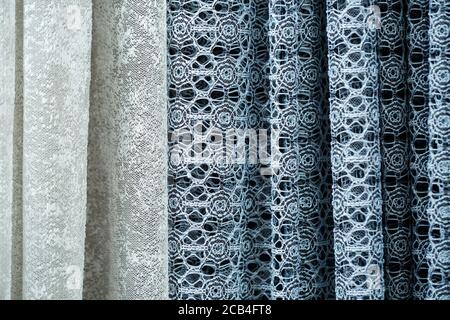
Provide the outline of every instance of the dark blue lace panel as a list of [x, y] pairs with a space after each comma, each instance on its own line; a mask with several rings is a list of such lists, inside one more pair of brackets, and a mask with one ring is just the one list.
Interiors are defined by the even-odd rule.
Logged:
[[379, 118], [377, 38], [376, 23], [369, 20], [373, 14], [373, 2], [360, 1], [327, 0], [329, 59], [330, 105], [333, 183], [333, 209], [335, 226], [334, 230], [336, 269], [336, 298], [341, 299], [380, 299], [384, 298], [383, 261], [382, 202], [381, 186], [380, 127]]
[[[172, 298], [222, 299], [300, 299], [323, 298], [356, 299], [447, 297], [448, 273], [445, 262], [448, 243], [447, 231], [446, 128], [448, 93], [445, 84], [448, 67], [448, 28], [448, 5], [441, 1], [390, 1], [330, 0], [326, 2], [285, 0], [223, 1], [201, 0], [169, 2], [169, 125], [177, 139], [170, 142], [170, 175], [169, 206], [170, 290]], [[219, 136], [232, 128], [245, 137], [249, 130], [266, 132], [279, 147], [269, 163], [229, 162], [214, 158], [226, 147], [221, 138], [211, 139], [217, 129]], [[201, 153], [209, 154], [208, 158], [192, 158]], [[330, 191], [331, 184], [333, 192], [332, 207]]]
[[323, 76], [326, 52], [324, 45], [324, 6], [316, 1], [288, 1], [270, 0], [269, 5], [269, 49], [270, 123], [271, 133], [275, 135], [279, 146], [278, 165], [271, 177], [272, 245], [272, 299], [310, 299], [331, 297], [333, 289], [331, 238], [332, 222], [329, 206], [329, 193], [326, 180], [329, 175], [329, 146], [327, 145], [328, 115], [324, 89], [326, 85]]
[[[176, 132], [178, 143], [170, 142], [169, 226], [170, 296], [177, 299], [238, 299], [249, 295], [249, 281], [245, 274], [245, 254], [249, 249], [243, 238], [243, 231], [247, 224], [247, 212], [253, 205], [251, 201], [247, 201], [247, 165], [221, 159], [223, 146], [220, 139], [212, 140], [217, 136], [213, 131], [216, 127], [225, 132], [228, 128], [246, 129], [248, 121], [248, 114], [251, 103], [247, 98], [250, 87], [250, 46], [252, 13], [254, 9], [249, 1], [182, 1], [172, 0], [168, 2], [169, 52], [169, 129]], [[211, 155], [199, 160], [194, 157], [203, 154]]]
[[429, 106], [429, 84], [428, 80], [429, 68], [429, 38], [428, 34], [429, 28], [429, 1], [417, 0], [408, 0], [407, 24], [408, 66], [408, 100], [410, 117], [409, 121], [410, 147], [410, 169], [411, 187], [410, 201], [412, 221], [412, 237], [411, 241], [413, 266], [412, 293], [415, 299], [426, 299], [428, 284], [428, 265], [426, 256], [429, 244], [429, 222], [427, 210], [429, 201], [428, 199], [429, 179], [427, 168], [429, 153], [429, 132], [428, 128]]
[[[268, 166], [259, 162], [247, 167], [247, 175], [249, 180], [247, 198], [252, 204], [247, 212], [248, 216], [247, 224], [243, 230], [245, 251], [243, 256], [245, 267], [245, 276], [249, 285], [249, 294], [244, 298], [253, 299], [271, 299], [272, 285], [272, 274], [271, 270], [272, 256], [272, 217], [270, 197], [271, 183], [270, 179], [261, 172]], [[270, 128], [269, 78], [267, 74], [269, 55], [268, 22], [269, 13], [267, 0], [255, 0], [252, 13], [251, 50], [251, 69], [250, 73], [251, 85], [247, 98], [250, 102], [249, 117], [249, 128], [256, 131], [263, 129], [269, 134]]]

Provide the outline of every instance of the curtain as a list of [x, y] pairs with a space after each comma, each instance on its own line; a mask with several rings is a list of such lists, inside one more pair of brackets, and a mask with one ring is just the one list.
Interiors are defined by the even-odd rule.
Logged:
[[108, 1], [72, 0], [58, 1], [36, 0], [6, 0], [0, 5], [2, 46], [0, 60], [5, 69], [1, 78], [0, 231], [0, 299], [161, 299], [167, 296], [167, 248], [166, 109], [165, 1]]
[[167, 193], [166, 48], [165, 22], [166, 14], [165, 1], [93, 1], [93, 29], [89, 134], [87, 223], [84, 297], [91, 299], [161, 299], [167, 297]]
[[[326, 72], [325, 5], [316, 1], [203, 1], [195, 2], [169, 1], [169, 124], [176, 137], [186, 140], [186, 134], [192, 133], [192, 142], [180, 148], [177, 139], [171, 150], [170, 175], [173, 179], [169, 187], [169, 220], [170, 290], [172, 298], [231, 299], [284, 298], [289, 299], [326, 298], [333, 295], [332, 214], [330, 210], [330, 180], [328, 103], [326, 99], [327, 83]], [[255, 134], [278, 142], [277, 169], [272, 163], [252, 163], [231, 159], [234, 148], [223, 149], [224, 139], [214, 137], [232, 131], [225, 139], [256, 139]], [[190, 151], [203, 153], [203, 157], [189, 156]]]
[[[447, 109], [449, 105], [449, 1], [393, 1], [327, 0], [183, 1], [171, 0], [168, 7], [169, 63], [169, 128], [173, 134], [170, 140], [169, 181], [169, 297], [179, 299], [328, 299], [449, 299], [448, 180]], [[251, 162], [256, 139], [257, 162]], [[270, 150], [269, 162], [261, 153]], [[242, 152], [249, 156], [242, 161]]]
[[450, 299], [450, 2], [444, 0], [105, 0], [4, 0], [0, 5], [0, 293], [0, 299], [274, 299], [293, 300], [316, 299]]

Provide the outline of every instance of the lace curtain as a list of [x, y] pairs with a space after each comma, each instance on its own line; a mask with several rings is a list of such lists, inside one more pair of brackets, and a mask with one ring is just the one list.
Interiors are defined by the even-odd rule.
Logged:
[[[171, 298], [220, 299], [408, 299], [450, 299], [449, 272], [449, 148], [448, 144], [450, 73], [450, 2], [443, 0], [424, 1], [298, 0], [184, 1], [170, 0], [169, 5], [168, 29], [169, 41], [169, 127], [174, 134], [170, 141], [169, 182], [169, 289]], [[243, 144], [247, 154], [252, 154], [252, 138], [277, 146], [268, 163], [243, 161], [236, 155]], [[222, 138], [230, 130], [235, 133], [226, 136], [229, 146]]]
[[5, 0], [0, 5], [1, 38], [0, 63], [6, 68], [1, 72], [0, 147], [0, 298], [27, 299], [161, 299], [167, 296], [167, 253], [166, 68], [166, 1], [19, 0]]
[[0, 238], [0, 299], [450, 299], [450, 3], [446, 0], [72, 0], [4, 0], [0, 5]]

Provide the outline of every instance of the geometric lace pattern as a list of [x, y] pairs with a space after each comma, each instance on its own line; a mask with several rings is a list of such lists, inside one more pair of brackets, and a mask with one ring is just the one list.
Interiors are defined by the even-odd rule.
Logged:
[[[180, 299], [188, 298], [207, 299], [231, 298], [254, 299], [310, 299], [333, 297], [333, 267], [329, 145], [326, 66], [325, 18], [324, 4], [313, 1], [208, 1], [188, 2], [171, 0], [169, 4], [168, 24], [169, 44], [169, 128], [176, 139], [171, 139], [169, 167], [169, 243], [170, 297]], [[221, 156], [226, 145], [222, 139], [210, 140], [213, 131], [223, 134], [231, 129], [244, 137], [250, 132], [265, 132], [278, 143], [278, 155], [271, 165], [262, 161], [258, 163], [196, 160], [186, 155], [196, 152], [196, 146], [205, 145], [205, 153]]]
[[[448, 6], [442, 1], [359, 0], [297, 1], [292, 0], [218, 1], [185, 1], [169, 0], [168, 5], [168, 28], [169, 130], [172, 135], [169, 144], [169, 294], [172, 298], [216, 299], [223, 298], [262, 299], [408, 299], [443, 298], [448, 294], [448, 271], [446, 267], [447, 237], [446, 133], [448, 98]], [[275, 139], [277, 149], [268, 162], [228, 161], [223, 133], [231, 129], [236, 133], [235, 140], [242, 139], [251, 145], [247, 132], [262, 130]]]
[[450, 2], [446, 0], [42, 0], [3, 0], [0, 6], [0, 292], [0, 299], [91, 299], [294, 300], [327, 299], [450, 300]]

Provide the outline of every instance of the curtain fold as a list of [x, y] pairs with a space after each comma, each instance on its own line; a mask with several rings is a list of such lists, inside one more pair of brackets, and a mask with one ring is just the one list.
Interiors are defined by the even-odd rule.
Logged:
[[91, 4], [89, 0], [72, 1], [70, 5], [59, 2], [50, 2], [39, 0], [24, 0], [23, 23], [23, 175], [23, 299], [53, 298], [60, 299], [81, 298], [82, 280], [84, 264], [85, 205], [86, 201], [87, 130], [88, 121], [89, 99], [91, 16]]
[[428, 276], [429, 286], [426, 298], [433, 299], [450, 299], [449, 277], [450, 269], [450, 239], [449, 235], [450, 225], [449, 197], [450, 185], [450, 151], [449, 147], [450, 111], [450, 20], [450, 2], [441, 0], [432, 0], [430, 4], [430, 41], [429, 64], [430, 72], [429, 123], [430, 151], [428, 169], [430, 179], [429, 194], [430, 204], [428, 210], [430, 231], [429, 236], [430, 245], [429, 254], [429, 272]]
[[408, 111], [406, 83], [407, 62], [406, 37], [406, 18], [407, 7], [404, 1], [377, 1], [382, 19], [378, 36], [379, 89], [380, 123], [380, 132], [382, 164], [381, 174], [384, 224], [385, 294], [385, 299], [407, 299], [411, 297], [411, 252], [409, 245], [411, 239], [409, 203], [409, 158]]
[[358, 1], [328, 1], [327, 10], [329, 57], [331, 138], [332, 149], [331, 153], [333, 177], [333, 214], [335, 223], [334, 236], [334, 249], [336, 261], [336, 298], [341, 299], [362, 298], [379, 299], [384, 297], [383, 265], [382, 201], [381, 188], [380, 126], [377, 40], [376, 23], [369, 23], [369, 15], [374, 14]]
[[[446, 210], [446, 147], [445, 131], [448, 85], [443, 85], [447, 78], [448, 45], [444, 40], [448, 32], [448, 5], [443, 1], [363, 1], [359, 0], [297, 1], [188, 1], [170, 0], [168, 13], [169, 55], [169, 128], [171, 132], [169, 170], [169, 218], [170, 294], [171, 298], [310, 299], [330, 298], [345, 299], [419, 299], [448, 297]], [[249, 159], [241, 160], [242, 147]], [[257, 154], [257, 161], [252, 163], [252, 152]]]
[[93, 1], [93, 50], [89, 136], [88, 201], [88, 209], [86, 241], [86, 272], [84, 297], [90, 299], [163, 299], [167, 297], [167, 159], [166, 84], [166, 37], [165, 32], [166, 8], [165, 1], [121, 1]]
[[2, 45], [0, 60], [6, 68], [1, 77], [1, 148], [0, 281], [0, 299], [162, 299], [167, 297], [167, 164], [165, 0], [152, 2], [87, 0], [59, 1], [29, 0], [18, 1], [8, 0], [0, 5]]
[[3, 67], [0, 76], [0, 141], [0, 252], [2, 253], [0, 259], [0, 298], [11, 298], [12, 257], [13, 203], [13, 150], [11, 146], [13, 145], [14, 122], [15, 100], [15, 7], [13, 2], [9, 2], [0, 7], [0, 45], [2, 49], [0, 52], [0, 63]]
[[427, 212], [429, 201], [429, 179], [427, 171], [427, 167], [429, 156], [429, 132], [428, 125], [429, 111], [428, 107], [429, 95], [429, 85], [428, 81], [429, 67], [429, 39], [428, 35], [429, 25], [429, 2], [409, 0], [408, 5], [408, 34], [407, 38], [408, 48], [408, 99], [410, 111], [409, 127], [410, 141], [410, 193], [410, 206], [412, 221], [412, 249], [413, 271], [412, 290], [414, 298], [422, 299], [426, 297], [428, 284], [428, 269], [427, 254], [429, 243], [429, 222]]
[[[169, 176], [173, 178], [169, 190], [169, 248], [171, 276], [171, 297], [254, 299], [258, 298], [289, 299], [324, 298], [332, 295], [332, 223], [327, 182], [329, 171], [328, 120], [324, 71], [326, 60], [324, 5], [313, 1], [238, 1], [198, 2], [169, 1], [169, 126], [173, 133]], [[227, 152], [222, 135], [226, 133], [228, 138], [244, 136], [251, 140], [259, 133], [259, 139], [277, 140], [279, 144], [277, 163], [249, 163], [227, 160], [233, 151]], [[181, 147], [175, 140], [187, 135], [192, 139]], [[199, 153], [210, 157], [206, 161]], [[223, 156], [225, 161], [214, 161]], [[205, 151], [197, 146], [206, 145]], [[191, 158], [189, 152], [197, 153]]]
[[[251, 279], [243, 266], [250, 261], [244, 259], [251, 249], [251, 243], [245, 247], [246, 212], [251, 209], [252, 203], [246, 200], [248, 177], [245, 163], [230, 164], [223, 156], [222, 130], [246, 128], [250, 103], [245, 94], [250, 86], [250, 72], [252, 3], [236, 1], [220, 1], [216, 3], [205, 1], [193, 2], [169, 1], [169, 77], [169, 127], [174, 131], [170, 142], [174, 147], [170, 155], [172, 160], [169, 164], [171, 178], [169, 192], [169, 242], [170, 294], [172, 298], [221, 299], [238, 299], [251, 295], [253, 290], [257, 290], [258, 294], [264, 295], [270, 283], [266, 276], [270, 275], [266, 251], [271, 239], [259, 239], [264, 250], [254, 262], [254, 268], [262, 271], [261, 279]], [[217, 135], [217, 139], [203, 140], [203, 131], [213, 136]], [[177, 139], [183, 140], [183, 147], [178, 150]], [[251, 286], [254, 280], [257, 287]], [[250, 236], [248, 241], [254, 241]]]

